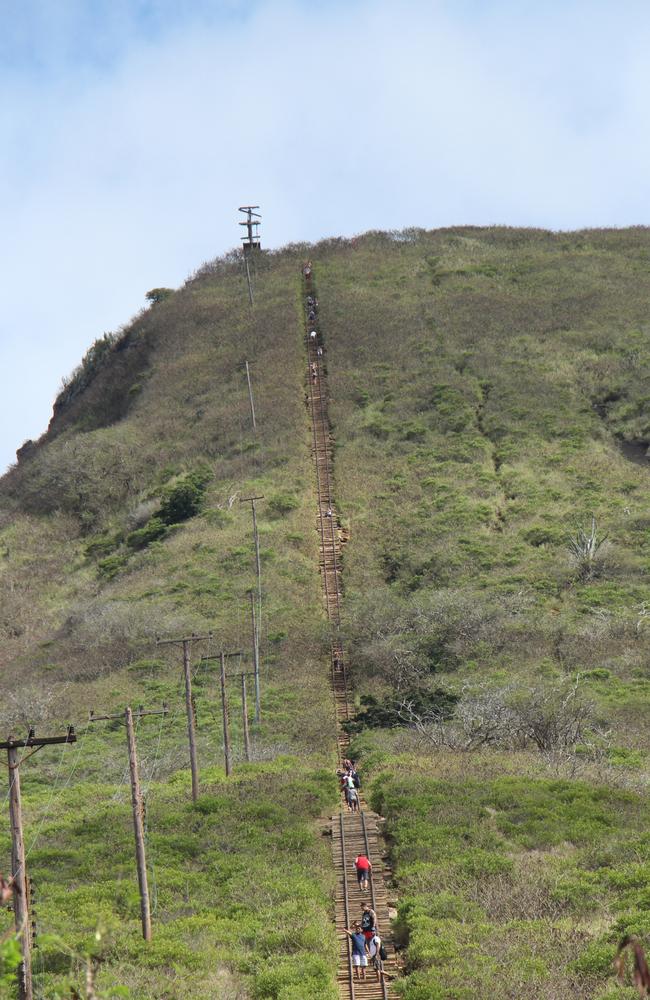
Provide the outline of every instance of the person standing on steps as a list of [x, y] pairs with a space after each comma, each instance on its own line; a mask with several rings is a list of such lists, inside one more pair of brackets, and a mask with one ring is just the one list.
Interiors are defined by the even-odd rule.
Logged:
[[345, 928], [346, 935], [351, 939], [352, 947], [352, 959], [355, 970], [355, 978], [365, 980], [365, 970], [368, 964], [368, 959], [366, 949], [366, 938], [362, 931], [360, 923], [356, 922], [352, 931]]
[[387, 956], [385, 948], [379, 935], [376, 932], [368, 945], [368, 952], [370, 960], [377, 977], [377, 982], [381, 982], [382, 978], [389, 978], [384, 970], [384, 962]]
[[344, 795], [345, 802], [349, 807], [349, 801], [348, 796], [350, 788], [348, 784], [347, 775], [344, 771], [340, 771], [336, 773], [339, 775], [340, 785], [342, 791]]
[[[351, 799], [351, 793], [355, 791], [353, 780], [350, 778], [349, 774], [345, 773], [343, 777], [342, 782], [345, 794], [346, 801], [349, 809], [352, 810]], [[358, 802], [358, 796], [357, 799]]]
[[349, 810], [354, 813], [359, 811], [359, 800], [358, 791], [353, 787], [348, 787], [347, 792], [347, 797]]
[[317, 338], [317, 331], [313, 330], [312, 330], [309, 335], [311, 340], [315, 342]]
[[361, 854], [355, 858], [354, 863], [359, 886], [362, 892], [368, 890], [369, 884], [369, 880], [372, 870], [372, 865], [369, 859], [365, 855]]
[[361, 928], [368, 943], [368, 945], [377, 932], [377, 918], [374, 910], [369, 903], [363, 903], [362, 907]]

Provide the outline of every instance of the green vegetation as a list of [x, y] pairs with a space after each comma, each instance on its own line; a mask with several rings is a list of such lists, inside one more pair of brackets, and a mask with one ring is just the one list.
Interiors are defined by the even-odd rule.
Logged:
[[[444, 725], [431, 709], [413, 713], [421, 731], [364, 728], [356, 746], [366, 769], [384, 759], [375, 805], [387, 817], [408, 978], [402, 988], [407, 998], [625, 996], [624, 990], [608, 990], [617, 938], [629, 927], [649, 942], [640, 895], [612, 888], [631, 863], [646, 863], [640, 846], [646, 818], [648, 669], [650, 659], [647, 495], [650, 467], [646, 462], [649, 358], [645, 303], [650, 287], [650, 234], [645, 229], [567, 234], [469, 227], [435, 232], [375, 233], [313, 253], [332, 398], [338, 507], [350, 539], [344, 553], [348, 647], [362, 706], [413, 703], [413, 692], [444, 691], [459, 698], [453, 719]], [[562, 703], [578, 678], [582, 709], [574, 737]], [[547, 735], [532, 758], [515, 749], [517, 733], [532, 747], [535, 727]], [[573, 899], [561, 898], [560, 885], [576, 885]], [[457, 752], [487, 744], [492, 751]], [[518, 807], [504, 806], [506, 791]]]
[[[2, 729], [21, 733], [28, 723], [53, 733], [72, 721], [81, 733], [77, 747], [61, 758], [47, 750], [25, 765], [23, 791], [30, 874], [39, 890], [37, 996], [69, 998], [69, 982], [79, 987], [98, 925], [103, 938], [96, 985], [102, 997], [127, 995], [137, 1000], [194, 996], [280, 1000], [335, 997], [336, 950], [330, 916], [331, 864], [321, 819], [337, 805], [335, 783], [326, 777], [334, 761], [334, 712], [328, 685], [325, 627], [318, 574], [309, 429], [302, 401], [304, 366], [301, 323], [295, 307], [295, 262], [289, 258], [277, 269], [258, 273], [259, 311], [250, 312], [240, 271], [209, 270], [135, 320], [103, 357], [91, 382], [74, 399], [60, 400], [47, 437], [0, 483], [1, 700]], [[235, 780], [222, 781], [222, 741], [216, 664], [200, 657], [242, 648], [245, 659], [230, 668], [251, 670], [249, 592], [255, 585], [255, 556], [249, 507], [238, 500], [249, 494], [265, 494], [257, 509], [262, 561], [262, 723], [252, 728], [254, 764], [244, 764], [238, 677], [228, 683]], [[87, 729], [87, 711], [117, 712], [127, 703], [156, 708], [166, 700], [172, 711], [163, 724], [142, 722], [137, 736], [147, 793], [148, 856], [155, 900], [154, 939], [150, 949], [141, 942], [128, 785], [121, 784], [127, 765], [123, 728], [116, 722]], [[195, 809], [191, 804], [180, 648], [155, 646], [155, 638], [213, 632], [214, 637], [191, 650], [202, 795]], [[251, 360], [258, 421], [257, 435], [250, 428], [244, 360]], [[7, 828], [0, 836], [0, 872], [9, 870]], [[282, 406], [276, 406], [277, 385], [285, 386]]]
[[646, 901], [649, 852], [647, 796], [638, 793], [580, 781], [540, 779], [534, 761], [521, 756], [507, 759], [483, 754], [472, 759], [470, 776], [459, 760], [447, 755], [414, 769], [412, 757], [381, 757], [372, 786], [372, 804], [386, 819], [385, 831], [398, 872], [401, 894], [396, 933], [408, 945], [406, 974], [398, 991], [407, 1000], [426, 998], [457, 1000], [521, 995], [545, 997], [605, 996], [618, 941], [627, 933], [646, 935], [649, 930]]
[[[43, 815], [47, 817], [47, 833], [31, 851], [30, 868], [37, 874], [37, 927], [60, 926], [60, 937], [44, 936], [33, 962], [38, 997], [69, 999], [71, 985], [80, 990], [80, 956], [91, 952], [97, 927], [105, 945], [96, 983], [105, 997], [232, 998], [240, 996], [238, 982], [247, 982], [251, 997], [294, 999], [303, 996], [333, 1000], [331, 970], [336, 948], [329, 918], [327, 890], [331, 881], [329, 844], [315, 842], [312, 825], [324, 811], [333, 807], [330, 772], [306, 768], [294, 758], [278, 758], [273, 765], [253, 765], [239, 769], [234, 780], [226, 783], [217, 767], [203, 773], [203, 794], [194, 807], [188, 799], [187, 775], [179, 772], [165, 783], [147, 784], [147, 839], [155, 928], [154, 941], [148, 946], [141, 940], [137, 883], [134, 877], [130, 793], [128, 785], [79, 782], [74, 789], [62, 789], [53, 806], [50, 790], [44, 787], [31, 797], [30, 816], [35, 827]], [[297, 785], [294, 774], [299, 766], [304, 781]], [[69, 751], [72, 756], [85, 754], [81, 745]]]
[[[181, 290], [152, 289], [149, 308], [118, 334], [97, 342], [60, 396], [48, 432], [0, 482], [0, 714], [5, 732], [77, 724], [84, 733], [73, 773], [48, 750], [27, 765], [25, 799], [32, 874], [41, 894], [39, 929], [44, 942], [38, 989], [49, 999], [79, 981], [101, 924], [100, 992], [136, 998], [206, 996], [283, 1000], [335, 996], [335, 953], [328, 911], [331, 872], [318, 818], [332, 808], [333, 709], [327, 674], [327, 631], [320, 592], [299, 273], [305, 255], [313, 260], [332, 399], [337, 509], [343, 518], [346, 645], [361, 711], [352, 729], [375, 804], [386, 817], [406, 974], [400, 989], [405, 997], [625, 997], [612, 983], [611, 958], [624, 931], [649, 939], [645, 905], [650, 635], [648, 476], [650, 369], [646, 308], [650, 282], [650, 235], [643, 229], [570, 233], [470, 228], [374, 234], [260, 255], [254, 260], [255, 308], [250, 310], [239, 258], [232, 254], [203, 268]], [[228, 785], [218, 776], [221, 747], [214, 662], [199, 659], [222, 648], [250, 650], [249, 592], [256, 587], [250, 509], [239, 500], [257, 494], [263, 585], [263, 709], [251, 766], [243, 764], [236, 680], [230, 693], [237, 776]], [[122, 730], [116, 725], [83, 731], [87, 710], [114, 712], [128, 702], [155, 707], [164, 699], [174, 708], [157, 736], [144, 723], [139, 734], [148, 791], [148, 833], [157, 886], [156, 936], [150, 951], [139, 940]], [[155, 646], [155, 638], [212, 630], [213, 640], [192, 650], [204, 797], [190, 806], [178, 649]], [[259, 427], [252, 429], [243, 361], [250, 361]]]

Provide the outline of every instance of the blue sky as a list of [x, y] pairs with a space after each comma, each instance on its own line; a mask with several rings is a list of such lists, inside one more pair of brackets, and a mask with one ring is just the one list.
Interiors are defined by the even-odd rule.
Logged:
[[[0, 469], [13, 460], [16, 447], [45, 430], [57, 388], [95, 338], [116, 329], [144, 305], [144, 292], [154, 285], [178, 286], [193, 269], [239, 242], [236, 207], [249, 201], [262, 205], [264, 245], [379, 228], [505, 223], [562, 229], [649, 223], [650, 201], [650, 6], [644, 2], [460, 0], [347, 0], [343, 2], [284, 0], [0, 0], [0, 176], [2, 304], [0, 311]], [[250, 133], [254, 137], [252, 157], [244, 155]]]

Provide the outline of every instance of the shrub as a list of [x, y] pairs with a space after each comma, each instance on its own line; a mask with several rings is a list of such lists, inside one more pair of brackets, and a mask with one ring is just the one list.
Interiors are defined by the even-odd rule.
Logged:
[[99, 574], [103, 577], [109, 580], [114, 578], [127, 563], [127, 555], [124, 553], [117, 553], [103, 559], [98, 562], [97, 567]]
[[150, 290], [145, 293], [145, 298], [153, 305], [157, 304], [167, 299], [174, 294], [174, 290], [166, 287], [159, 287]]
[[153, 541], [164, 537], [168, 531], [168, 525], [159, 517], [152, 517], [144, 527], [136, 530], [128, 534], [126, 538], [126, 543], [129, 548], [136, 550], [143, 549]]
[[166, 489], [157, 516], [166, 526], [182, 522], [196, 515], [201, 509], [206, 488], [212, 475], [206, 470], [199, 470], [185, 476]]
[[280, 515], [284, 515], [299, 507], [299, 501], [294, 495], [286, 493], [281, 493], [272, 495], [268, 502], [268, 508], [273, 512]]
[[407, 700], [410, 705], [417, 706], [418, 713], [434, 715], [441, 719], [448, 719], [453, 715], [454, 707], [458, 700], [458, 696], [440, 688], [433, 691], [420, 690], [407, 692], [400, 698], [393, 696], [380, 701], [369, 695], [361, 696], [361, 703], [365, 708], [351, 721], [342, 724], [348, 733], [359, 733], [366, 728], [393, 728], [406, 724], [402, 709], [403, 701]]
[[606, 540], [607, 536], [598, 537], [596, 521], [593, 516], [590, 530], [579, 529], [576, 535], [568, 539], [568, 548], [577, 569], [579, 579], [584, 582], [592, 580], [601, 575], [604, 567], [604, 555], [602, 548]]
[[121, 544], [123, 537], [121, 532], [115, 532], [96, 536], [87, 543], [84, 550], [87, 558], [95, 558], [101, 556], [106, 556]]

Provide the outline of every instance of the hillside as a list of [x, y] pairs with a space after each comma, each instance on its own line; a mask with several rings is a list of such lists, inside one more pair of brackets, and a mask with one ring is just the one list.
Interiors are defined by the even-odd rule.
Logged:
[[[574, 233], [463, 228], [368, 235], [262, 255], [257, 263], [255, 308], [249, 308], [238, 260], [217, 260], [90, 353], [61, 396], [48, 432], [0, 482], [1, 710], [4, 732], [56, 732], [72, 721], [83, 735], [75, 749], [45, 750], [24, 768], [23, 785], [30, 870], [39, 893], [39, 996], [67, 996], [99, 923], [104, 955], [98, 981], [107, 996], [323, 998], [336, 997], [331, 865], [318, 820], [336, 804], [334, 711], [327, 666], [328, 631], [321, 601], [309, 429], [300, 265], [312, 257], [330, 393], [336, 499], [344, 536], [344, 638], [360, 711], [352, 736], [374, 806], [384, 815], [399, 908], [395, 931], [406, 963], [399, 993], [406, 997], [625, 997], [611, 982], [611, 961], [622, 932], [650, 932], [646, 914], [648, 738], [644, 722], [650, 690], [647, 490], [650, 396], [646, 307], [650, 285], [650, 234], [644, 229]], [[234, 707], [235, 779], [223, 780], [216, 666], [199, 656], [250, 647], [248, 591], [256, 584], [249, 495], [264, 495], [258, 506], [262, 570], [262, 722], [254, 731], [254, 764], [245, 764]], [[157, 887], [154, 943], [148, 950], [140, 941], [123, 733], [117, 725], [87, 726], [88, 710], [110, 715], [129, 703], [157, 709], [166, 699], [171, 718], [139, 723], [147, 787], [149, 836]], [[191, 806], [179, 647], [156, 646], [156, 639], [210, 631], [214, 638], [193, 650], [203, 796]], [[251, 362], [258, 426], [253, 434], [243, 363]]]

